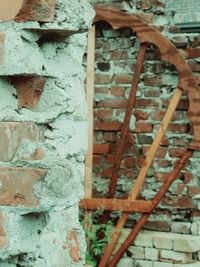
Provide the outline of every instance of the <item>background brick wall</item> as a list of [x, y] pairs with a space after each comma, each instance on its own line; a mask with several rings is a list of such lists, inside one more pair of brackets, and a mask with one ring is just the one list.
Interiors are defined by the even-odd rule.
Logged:
[[[94, 196], [101, 197], [106, 195], [114, 161], [114, 156], [126, 106], [136, 60], [139, 44], [135, 34], [128, 29], [122, 29], [114, 31], [105, 23], [97, 24], [96, 41], [95, 84], [94, 115]], [[150, 45], [147, 52], [137, 96], [135, 107], [133, 111], [129, 135], [121, 166], [119, 179], [115, 197], [126, 198], [140, 169], [145, 156], [153, 140], [155, 133], [159, 126], [177, 84], [178, 80], [177, 72], [173, 66], [161, 61], [158, 49]], [[199, 219], [200, 215], [198, 201], [200, 195], [199, 178], [199, 158], [200, 154], [196, 152], [185, 169], [170, 189], [146, 225], [145, 229], [191, 233], [191, 223]], [[159, 148], [142, 190], [140, 198], [151, 199], [156, 193], [171, 171], [174, 164], [185, 150], [186, 146], [192, 137], [192, 126], [187, 118], [188, 100], [187, 94], [184, 94], [180, 102]], [[129, 5], [124, 1], [110, 1], [113, 5], [130, 12], [146, 12], [151, 18], [151, 23], [160, 29], [162, 33], [174, 43], [193, 71], [198, 83], [200, 83], [199, 75], [200, 69], [200, 35], [195, 33], [189, 34], [179, 33], [178, 29], [173, 24], [163, 6], [163, 1], [130, 1]], [[132, 215], [127, 225], [131, 225], [134, 221], [138, 219], [138, 215]], [[146, 2], [152, 2], [151, 7], [145, 8]]]

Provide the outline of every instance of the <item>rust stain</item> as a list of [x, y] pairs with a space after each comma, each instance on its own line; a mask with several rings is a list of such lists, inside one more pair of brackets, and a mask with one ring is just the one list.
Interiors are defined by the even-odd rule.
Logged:
[[[74, 262], [79, 262], [81, 258], [80, 257], [80, 250], [79, 241], [76, 233], [74, 229], [72, 229], [69, 234], [67, 238], [66, 238], [68, 243], [69, 253], [71, 257]], [[65, 244], [64, 245], [65, 247]]]

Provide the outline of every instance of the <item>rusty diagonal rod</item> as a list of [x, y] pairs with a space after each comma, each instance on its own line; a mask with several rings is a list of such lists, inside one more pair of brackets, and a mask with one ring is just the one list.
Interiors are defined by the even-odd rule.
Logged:
[[130, 92], [128, 101], [125, 115], [123, 125], [121, 131], [121, 136], [119, 141], [117, 150], [116, 155], [116, 161], [109, 187], [108, 198], [113, 198], [114, 196], [115, 191], [117, 183], [122, 157], [127, 139], [132, 112], [134, 105], [136, 97], [136, 93], [138, 88], [138, 84], [140, 80], [140, 75], [142, 71], [145, 54], [147, 46], [147, 43], [142, 43], [139, 51], [134, 74], [133, 79], [131, 90]]
[[[187, 162], [192, 155], [193, 154], [193, 150], [192, 149], [188, 149], [177, 163], [174, 168], [172, 172], [168, 178], [154, 198], [153, 201], [154, 205], [152, 211], [154, 210], [171, 185], [177, 178], [182, 169], [184, 168]], [[127, 249], [135, 239], [139, 232], [147, 221], [149, 217], [152, 213], [146, 213], [142, 215], [140, 219], [132, 230], [131, 232], [116, 253], [113, 258], [109, 263], [108, 266], [111, 267], [115, 267]]]

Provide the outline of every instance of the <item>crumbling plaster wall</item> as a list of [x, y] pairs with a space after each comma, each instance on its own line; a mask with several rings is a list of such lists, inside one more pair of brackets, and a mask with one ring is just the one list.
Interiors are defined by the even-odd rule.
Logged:
[[[114, 155], [115, 153], [129, 93], [139, 45], [138, 37], [128, 29], [113, 31], [107, 24], [97, 24], [96, 41], [95, 88], [94, 121], [94, 195], [99, 197], [107, 193], [109, 180], [112, 175], [112, 168], [115, 161]], [[131, 128], [125, 153], [122, 161], [116, 195], [122, 198], [126, 198], [141, 167], [145, 156], [150, 146], [177, 84], [178, 76], [174, 67], [169, 64], [160, 61], [159, 52], [155, 47], [149, 45], [137, 94], [136, 103], [132, 116]], [[169, 231], [180, 233], [191, 234], [192, 223], [199, 222], [199, 196], [200, 192], [199, 185], [199, 152], [195, 152], [189, 163], [163, 199], [145, 227], [147, 229], [159, 231]], [[188, 97], [185, 93], [180, 102], [155, 157], [152, 167], [149, 171], [141, 195], [145, 199], [151, 199], [156, 193], [171, 171], [174, 164], [184, 151], [192, 136], [192, 127], [187, 117], [188, 104]], [[164, 1], [105, 1], [92, 1], [101, 5], [106, 3], [130, 13], [139, 13], [142, 18], [159, 29], [161, 33], [174, 43], [191, 68], [199, 84], [199, 76], [200, 38], [199, 33], [181, 33], [173, 23], [173, 19], [169, 10], [165, 8]], [[138, 215], [132, 215], [126, 226], [130, 226], [138, 219]]]
[[87, 112], [84, 88], [85, 73], [82, 67], [82, 59], [87, 43], [87, 33], [95, 13], [87, 0], [52, 0], [22, 1], [18, 0], [14, 3], [10, 1], [0, 1], [0, 96], [0, 200], [0, 267], [14, 267], [18, 266], [31, 267], [52, 267], [83, 266], [84, 262], [85, 247], [84, 234], [78, 220], [78, 204], [83, 195], [84, 165], [84, 158], [87, 147]]

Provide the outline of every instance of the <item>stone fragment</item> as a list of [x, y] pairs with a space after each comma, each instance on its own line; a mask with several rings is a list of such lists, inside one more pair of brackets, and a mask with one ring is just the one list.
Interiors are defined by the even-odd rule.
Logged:
[[173, 263], [165, 262], [155, 262], [153, 263], [154, 265], [152, 266], [157, 267], [174, 267]]
[[56, 1], [54, 0], [14, 0], [16, 1], [10, 0], [6, 0], [8, 1], [1, 0], [0, 3], [1, 8], [0, 13], [0, 20], [4, 21], [15, 20], [18, 22], [35, 21], [45, 22], [49, 22], [53, 21], [55, 13], [55, 5]]
[[191, 262], [192, 258], [192, 254], [190, 253], [186, 253], [180, 252], [169, 250], [161, 250], [160, 253], [160, 259], [168, 261], [184, 263], [188, 263]]
[[42, 141], [44, 141], [44, 128], [40, 126], [37, 126], [35, 123], [31, 122], [24, 122], [20, 123], [16, 122], [1, 122], [0, 125], [0, 160], [3, 161], [8, 161], [12, 160], [17, 150], [17, 149], [23, 140], [29, 140], [33, 142]]
[[142, 259], [146, 258], [144, 256], [144, 248], [142, 247], [134, 246], [130, 246], [128, 249], [128, 251], [132, 254], [132, 258], [137, 259]]
[[172, 241], [171, 237], [167, 237], [166, 235], [162, 236], [157, 236], [153, 237], [153, 244], [156, 248], [161, 249], [172, 249], [173, 247], [173, 239]]
[[133, 267], [134, 262], [133, 259], [129, 258], [122, 258], [117, 265], [117, 267], [125, 267], [123, 266], [129, 267]]
[[140, 265], [138, 266], [147, 267], [154, 267], [153, 264], [153, 262], [152, 261], [142, 260], [136, 260], [136, 264], [137, 263]]
[[145, 259], [154, 261], [157, 260], [158, 260], [159, 252], [159, 250], [154, 248], [145, 248]]
[[191, 224], [186, 222], [172, 222], [171, 228], [172, 230], [172, 232], [176, 233], [185, 234], [189, 234], [190, 232]]
[[15, 86], [18, 98], [18, 107], [21, 108], [27, 108], [32, 109], [36, 107], [39, 101], [47, 79], [46, 77], [36, 77], [18, 76], [12, 78], [12, 82]]
[[200, 265], [199, 261], [197, 262], [193, 262], [186, 264], [178, 264], [174, 263], [173, 267], [199, 267]]
[[200, 235], [200, 222], [198, 221], [196, 221], [192, 223], [191, 228], [192, 235]]
[[184, 235], [186, 236], [182, 236], [174, 240], [174, 249], [175, 251], [179, 251], [191, 253], [196, 252], [200, 250], [200, 236], [195, 236], [187, 235], [189, 236]]

